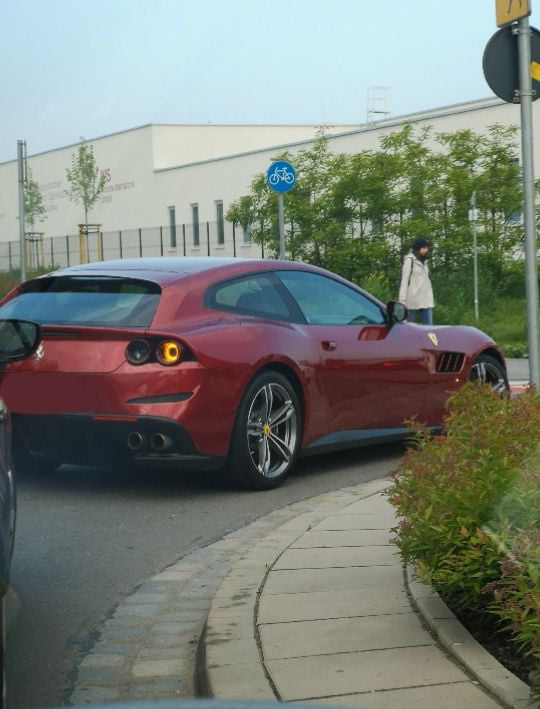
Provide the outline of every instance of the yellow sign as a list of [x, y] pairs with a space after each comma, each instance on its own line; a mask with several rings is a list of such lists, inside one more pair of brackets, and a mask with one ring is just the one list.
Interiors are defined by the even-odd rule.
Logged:
[[540, 63], [537, 62], [533, 60], [531, 63], [531, 68], [530, 75], [531, 73], [531, 78], [536, 81], [540, 81]]
[[507, 25], [531, 14], [530, 0], [496, 0], [496, 24], [500, 27]]

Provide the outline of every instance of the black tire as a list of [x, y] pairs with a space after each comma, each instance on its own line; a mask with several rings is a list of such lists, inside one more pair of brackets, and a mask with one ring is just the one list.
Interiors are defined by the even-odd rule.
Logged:
[[502, 395], [506, 395], [509, 391], [509, 385], [506, 372], [501, 362], [489, 354], [480, 354], [473, 364], [469, 376], [469, 380], [491, 385], [494, 390]]
[[256, 376], [248, 386], [242, 398], [235, 420], [227, 463], [227, 469], [232, 479], [241, 487], [254, 490], [265, 490], [275, 488], [281, 484], [295, 463], [300, 443], [302, 427], [300, 402], [294, 388], [288, 379], [278, 372], [269, 370]]

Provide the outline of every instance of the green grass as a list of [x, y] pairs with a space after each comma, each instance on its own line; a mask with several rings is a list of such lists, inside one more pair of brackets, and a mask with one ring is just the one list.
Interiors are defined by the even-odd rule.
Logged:
[[480, 304], [480, 319], [476, 322], [472, 308], [459, 312], [443, 308], [435, 308], [434, 319], [436, 323], [460, 324], [477, 327], [493, 338], [499, 345], [506, 356], [517, 357], [526, 356], [527, 351], [526, 304], [525, 298], [499, 297], [492, 303]]

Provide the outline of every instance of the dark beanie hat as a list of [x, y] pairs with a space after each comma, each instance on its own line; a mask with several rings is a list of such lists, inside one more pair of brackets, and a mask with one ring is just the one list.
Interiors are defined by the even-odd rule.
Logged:
[[416, 252], [417, 251], [423, 247], [429, 247], [429, 242], [424, 238], [418, 238], [413, 242], [412, 246], [412, 250]]

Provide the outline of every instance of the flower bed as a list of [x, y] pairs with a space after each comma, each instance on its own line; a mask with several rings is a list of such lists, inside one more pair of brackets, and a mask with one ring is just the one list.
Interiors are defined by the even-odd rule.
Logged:
[[389, 496], [400, 520], [395, 540], [405, 561], [415, 563], [422, 579], [430, 583], [453, 607], [459, 616], [477, 619], [475, 625], [493, 630], [494, 624], [513, 639], [519, 674], [526, 674], [536, 695], [540, 694], [540, 478], [540, 394], [532, 390], [512, 399], [501, 398], [487, 388], [468, 384], [450, 398], [444, 435], [432, 437], [421, 426], [413, 425], [416, 441], [400, 463]]

